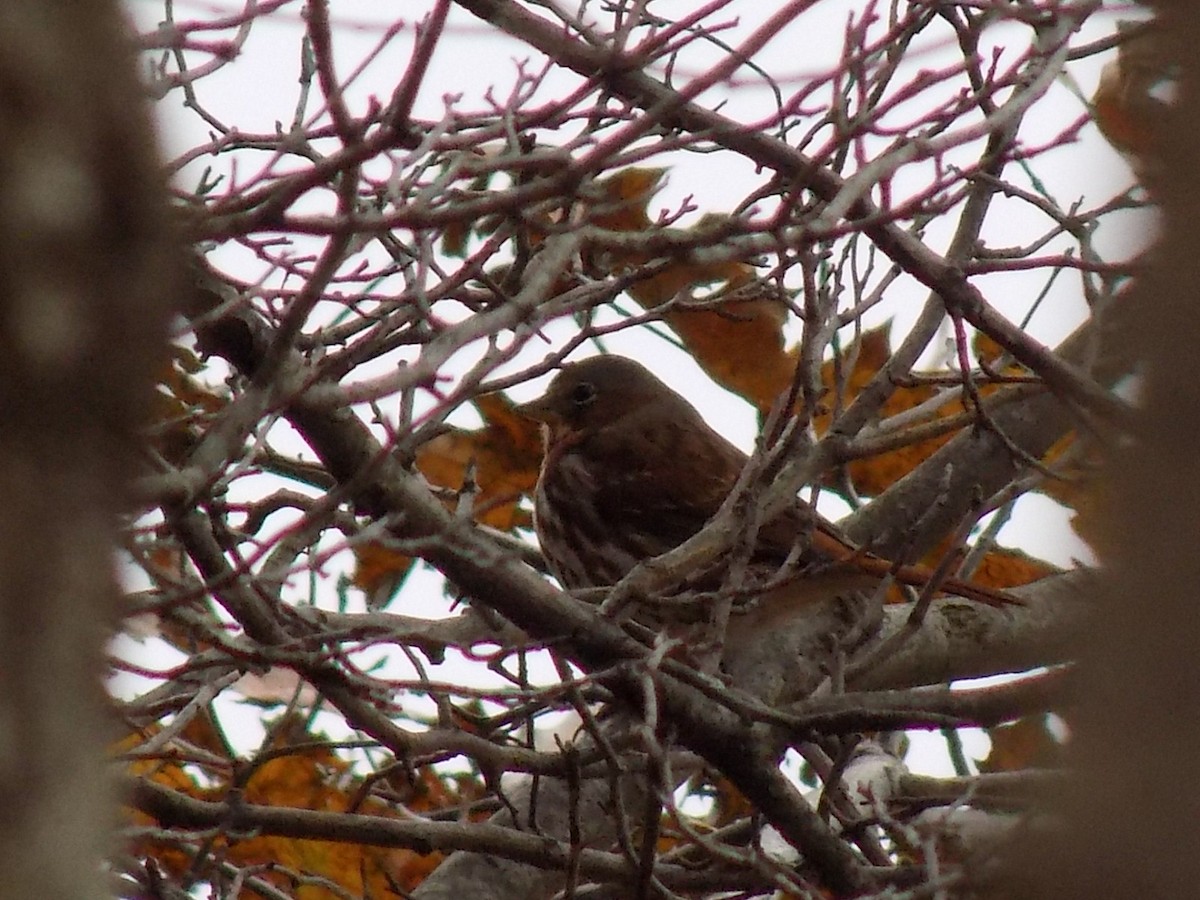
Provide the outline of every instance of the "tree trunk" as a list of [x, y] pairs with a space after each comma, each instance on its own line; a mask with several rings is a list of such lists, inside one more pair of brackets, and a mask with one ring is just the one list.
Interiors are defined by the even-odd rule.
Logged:
[[6, 896], [61, 898], [105, 897], [99, 864], [112, 822], [104, 766], [106, 735], [100, 654], [114, 589], [114, 540], [122, 477], [130, 470], [133, 431], [147, 406], [152, 368], [160, 359], [170, 284], [164, 198], [151, 135], [116, 4], [25, 1], [6, 4], [0, 15], [0, 408], [5, 419], [0, 433], [0, 671], [0, 880]]

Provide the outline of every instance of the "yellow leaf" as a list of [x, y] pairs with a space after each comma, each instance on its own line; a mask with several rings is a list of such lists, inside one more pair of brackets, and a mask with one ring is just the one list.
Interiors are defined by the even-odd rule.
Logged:
[[609, 177], [598, 181], [593, 188], [596, 195], [588, 200], [589, 220], [599, 227], [615, 231], [640, 231], [649, 228], [652, 223], [647, 211], [648, 201], [661, 187], [668, 169], [662, 168], [632, 167], [620, 171]]

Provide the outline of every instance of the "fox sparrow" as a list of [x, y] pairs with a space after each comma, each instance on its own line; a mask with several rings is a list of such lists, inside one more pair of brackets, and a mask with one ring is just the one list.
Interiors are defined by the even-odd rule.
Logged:
[[[747, 456], [708, 426], [692, 405], [636, 361], [608, 354], [563, 366], [542, 397], [520, 407], [522, 414], [543, 423], [544, 455], [535, 495], [535, 528], [549, 569], [566, 589], [612, 586], [640, 562], [670, 551], [698, 532], [717, 511], [747, 464]], [[785, 561], [798, 539], [808, 541], [803, 561], [809, 571], [841, 567], [877, 580], [891, 573], [901, 582], [924, 585], [932, 573], [916, 566], [898, 566], [858, 550], [837, 535], [836, 528], [807, 508], [789, 510], [760, 528], [750, 559], [751, 566], [774, 571]], [[952, 578], [942, 583], [940, 589], [992, 604], [1020, 601]]]

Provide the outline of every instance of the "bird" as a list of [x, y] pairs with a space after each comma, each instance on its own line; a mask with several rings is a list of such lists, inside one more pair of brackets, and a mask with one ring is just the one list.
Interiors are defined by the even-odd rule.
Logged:
[[[549, 571], [567, 591], [613, 586], [640, 563], [670, 551], [700, 531], [724, 503], [748, 461], [747, 455], [711, 427], [693, 405], [641, 364], [621, 355], [606, 354], [563, 365], [541, 397], [516, 407], [519, 413], [541, 424], [544, 452], [534, 493], [534, 528]], [[923, 587], [933, 578], [933, 571], [920, 566], [898, 565], [857, 548], [834, 525], [798, 498], [797, 503], [760, 527], [748, 558], [751, 569], [776, 573], [799, 541], [806, 541], [796, 579], [832, 571], [852, 575], [853, 585], [876, 584], [889, 575], [901, 583]], [[991, 605], [1021, 604], [1019, 598], [952, 577], [939, 582], [937, 589]]]

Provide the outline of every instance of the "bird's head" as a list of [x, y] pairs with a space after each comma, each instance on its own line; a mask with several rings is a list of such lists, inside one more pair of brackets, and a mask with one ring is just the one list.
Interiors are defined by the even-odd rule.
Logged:
[[554, 378], [543, 396], [517, 408], [520, 413], [547, 426], [553, 443], [559, 437], [604, 429], [632, 415], [637, 414], [677, 396], [653, 374], [639, 363], [621, 356], [605, 355], [565, 365]]

